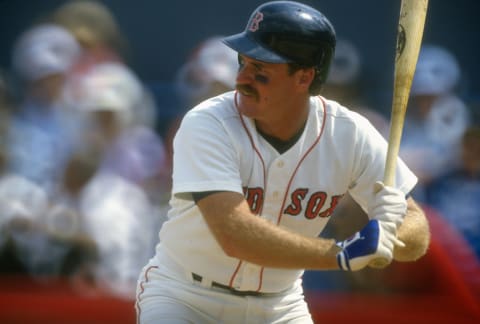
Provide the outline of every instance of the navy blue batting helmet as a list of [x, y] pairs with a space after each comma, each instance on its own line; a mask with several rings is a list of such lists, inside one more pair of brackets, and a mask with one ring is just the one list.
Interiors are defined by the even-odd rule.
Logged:
[[224, 38], [224, 43], [241, 54], [260, 61], [271, 63], [295, 63], [303, 67], [315, 67], [317, 71], [317, 81], [322, 83], [326, 80], [330, 64], [333, 57], [336, 41], [335, 31], [329, 20], [319, 11], [307, 5], [292, 1], [271, 1], [263, 4], [256, 8], [250, 17], [244, 31], [240, 33]]

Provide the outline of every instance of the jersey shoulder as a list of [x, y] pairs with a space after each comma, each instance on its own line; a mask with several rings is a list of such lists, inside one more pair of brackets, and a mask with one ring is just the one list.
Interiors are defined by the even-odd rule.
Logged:
[[239, 119], [239, 114], [234, 103], [234, 92], [227, 92], [225, 93], [208, 99], [200, 103], [185, 114], [175, 135], [176, 142], [183, 141], [181, 142], [202, 141], [211, 140], [220, 136], [221, 141], [229, 138], [228, 134], [231, 134], [232, 130], [237, 130], [240, 124]]
[[337, 123], [344, 124], [353, 128], [363, 127], [371, 124], [364, 116], [359, 113], [348, 108], [342, 105], [336, 101], [327, 99], [323, 97], [319, 97], [319, 103], [321, 104], [317, 105], [317, 110], [321, 113], [323, 112], [322, 105], [324, 106], [325, 112], [326, 117], [333, 122]]
[[187, 112], [186, 117], [193, 115], [209, 115], [214, 118], [222, 120], [234, 117], [238, 115], [234, 102], [234, 91], [230, 91], [214, 97], [204, 100]]

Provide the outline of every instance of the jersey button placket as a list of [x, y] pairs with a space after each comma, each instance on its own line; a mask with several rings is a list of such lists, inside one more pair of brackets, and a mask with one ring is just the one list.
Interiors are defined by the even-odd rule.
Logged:
[[[272, 196], [273, 200], [278, 202], [278, 200], [280, 197], [280, 191], [276, 190], [275, 189], [272, 193]], [[282, 169], [285, 165], [284, 160], [280, 159], [275, 163], [277, 169]]]

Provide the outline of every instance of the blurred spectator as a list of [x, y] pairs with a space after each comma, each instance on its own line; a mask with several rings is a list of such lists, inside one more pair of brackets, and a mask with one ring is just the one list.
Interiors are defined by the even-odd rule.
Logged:
[[83, 190], [97, 172], [99, 163], [100, 157], [93, 152], [83, 152], [78, 150], [70, 156], [63, 173], [61, 180], [56, 189], [55, 195], [51, 198], [49, 208], [47, 212], [47, 224], [50, 234], [55, 237], [61, 239], [64, 244], [70, 248], [69, 254], [65, 256], [63, 263], [62, 274], [68, 276], [75, 276], [80, 273], [83, 274], [90, 265], [98, 262], [99, 257], [98, 252], [98, 248], [94, 239], [85, 229], [83, 212], [80, 202]]
[[51, 21], [67, 29], [73, 34], [84, 50], [84, 60], [97, 62], [105, 60], [112, 61], [125, 61], [128, 54], [128, 43], [115, 17], [111, 11], [106, 5], [99, 1], [91, 0], [71, 0], [65, 2], [54, 10], [51, 15]]
[[454, 227], [458, 229], [465, 237], [480, 260], [480, 125], [472, 125], [464, 132], [461, 143], [460, 165], [453, 170], [437, 178], [426, 187], [426, 203], [431, 207], [439, 211], [442, 216]]
[[98, 260], [90, 265], [89, 271], [96, 284], [121, 297], [133, 298], [135, 283], [142, 266], [153, 254], [159, 228], [166, 217], [164, 210], [167, 203], [165, 187], [165, 152], [162, 140], [149, 125], [145, 125], [140, 117], [144, 100], [144, 88], [141, 82], [128, 67], [121, 63], [104, 62], [93, 65], [82, 74], [75, 75], [67, 82], [63, 96], [65, 106], [76, 112], [86, 125], [80, 152], [85, 151], [90, 153], [81, 155], [98, 157], [95, 173], [82, 190], [78, 202], [85, 231], [94, 241], [98, 251]]
[[411, 97], [406, 114], [406, 118], [400, 150], [400, 155], [420, 179], [414, 193], [419, 201], [424, 201], [424, 187], [433, 179], [444, 173], [448, 172], [454, 168], [459, 160], [459, 152], [461, 137], [469, 123], [470, 113], [468, 108], [456, 94], [456, 88], [461, 77], [461, 72], [459, 64], [453, 54], [446, 49], [438, 46], [426, 44], [422, 46], [419, 57], [411, 89]]
[[83, 147], [83, 151], [78, 151], [72, 155], [68, 163], [57, 193], [53, 198], [47, 214], [49, 233], [69, 239], [62, 242], [70, 248], [70, 253], [63, 260], [63, 274], [69, 276], [76, 291], [81, 294], [91, 295], [96, 293], [109, 294], [122, 298], [133, 299], [135, 282], [141, 268], [153, 253], [154, 237], [158, 229], [155, 218], [158, 216], [142, 189], [119, 175], [107, 170], [101, 170], [102, 155], [92, 151], [92, 147]]
[[[5, 250], [4, 252], [10, 256], [10, 259], [2, 260], [1, 268], [3, 272], [15, 271], [36, 274], [43, 274], [57, 270], [60, 264], [59, 256], [55, 256], [55, 251], [48, 251], [47, 246], [47, 237], [41, 234], [34, 230], [34, 226], [40, 218], [44, 216], [48, 207], [48, 197], [45, 191], [38, 185], [21, 176], [13, 174], [5, 174], [0, 179], [0, 243]], [[6, 262], [11, 263], [18, 263], [12, 270], [12, 265]]]
[[33, 182], [21, 176], [13, 174], [5, 174], [0, 180], [0, 247], [4, 247], [0, 264], [1, 272], [25, 273], [37, 279], [46, 279], [59, 275], [69, 275], [79, 264], [79, 258], [87, 255], [95, 255], [93, 245], [83, 234], [80, 227], [80, 219], [75, 209], [67, 209], [52, 202], [44, 189]]
[[[76, 113], [77, 117], [83, 121], [85, 125], [82, 141], [84, 146], [90, 146], [92, 150], [102, 155], [102, 168], [107, 168], [124, 177], [128, 180], [140, 185], [149, 183], [149, 179], [154, 178], [158, 181], [162, 181], [165, 174], [165, 151], [162, 140], [149, 125], [144, 123], [144, 115], [145, 107], [152, 104], [149, 99], [144, 86], [134, 73], [122, 63], [105, 62], [93, 65], [84, 73], [79, 75], [73, 75], [67, 82], [62, 98], [64, 105]], [[157, 191], [154, 195], [160, 195]]]
[[20, 35], [14, 46], [12, 55], [13, 73], [20, 86], [18, 108], [12, 116], [7, 139], [8, 171], [21, 175], [43, 187], [49, 192], [63, 170], [65, 161], [71, 150], [75, 137], [76, 123], [71, 117], [59, 104], [59, 99], [67, 74], [80, 55], [81, 49], [73, 36], [66, 30], [58, 26], [50, 24], [40, 24], [32, 27]]
[[104, 170], [98, 172], [83, 190], [80, 204], [85, 230], [94, 241], [98, 251], [98, 261], [91, 264], [90, 272], [96, 285], [116, 295], [126, 298], [133, 299], [135, 294], [135, 286], [139, 271], [153, 254], [159, 225], [160, 216], [151, 203], [144, 190], [138, 186], [115, 173]]
[[190, 56], [187, 60], [179, 69], [175, 77], [175, 81], [180, 95], [185, 97], [189, 108], [212, 96], [220, 94], [224, 92], [233, 90], [235, 86], [236, 75], [238, 70], [238, 62], [237, 53], [222, 43], [222, 36], [211, 36], [200, 43], [192, 51]]
[[[99, 1], [91, 0], [72, 0], [66, 2], [55, 9], [51, 15], [51, 21], [69, 30], [76, 38], [82, 48], [82, 55], [73, 67], [70, 74], [82, 80], [84, 73], [90, 73], [93, 66], [102, 63], [107, 63], [120, 64], [128, 66], [128, 42], [113, 13], [106, 5]], [[143, 103], [137, 106], [135, 115], [141, 122], [153, 127], [154, 126], [157, 113], [156, 108], [152, 94], [144, 87], [142, 97]], [[106, 78], [110, 77], [109, 71]]]

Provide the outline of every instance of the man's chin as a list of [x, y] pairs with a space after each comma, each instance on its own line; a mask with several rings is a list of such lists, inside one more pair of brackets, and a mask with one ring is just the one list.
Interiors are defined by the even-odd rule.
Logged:
[[258, 101], [256, 96], [248, 95], [247, 95], [240, 92], [238, 94], [238, 103], [237, 101], [239, 111], [244, 115], [248, 117], [253, 117], [255, 116], [258, 109]]
[[239, 112], [243, 115], [250, 118], [254, 118], [256, 115], [256, 109], [254, 105], [243, 102], [244, 103], [239, 103], [238, 108]]

